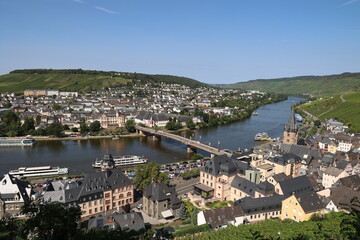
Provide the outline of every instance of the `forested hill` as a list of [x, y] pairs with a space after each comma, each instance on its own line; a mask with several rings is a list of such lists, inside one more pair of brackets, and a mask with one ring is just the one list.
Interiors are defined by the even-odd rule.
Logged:
[[100, 71], [76, 69], [62, 69], [58, 70], [50, 69], [27, 69], [23, 70], [15, 70], [7, 74], [0, 76], [0, 92], [21, 92], [26, 89], [57, 89], [65, 91], [82, 91], [99, 90], [105, 87], [115, 87], [136, 82], [147, 83], [158, 83], [163, 82], [171, 84], [180, 84], [194, 88], [195, 87], [207, 86], [207, 85], [193, 79], [169, 75], [155, 75], [139, 73], [120, 72], [108, 71]]
[[304, 76], [284, 78], [272, 79], [263, 79], [253, 80], [245, 82], [239, 82], [234, 84], [230, 84], [224, 87], [229, 88], [240, 88], [246, 90], [255, 90], [278, 93], [291, 94], [302, 94], [325, 95], [330, 95], [335, 94], [341, 92], [353, 91], [360, 90], [360, 73], [343, 73], [335, 75], [315, 76]]

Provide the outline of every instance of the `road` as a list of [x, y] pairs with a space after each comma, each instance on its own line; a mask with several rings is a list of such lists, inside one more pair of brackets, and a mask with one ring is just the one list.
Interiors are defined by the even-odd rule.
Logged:
[[175, 188], [178, 195], [179, 196], [188, 192], [192, 190], [193, 190], [193, 185], [199, 182], [200, 181], [200, 177], [196, 177], [198, 178], [192, 178], [188, 180], [183, 180], [181, 177], [180, 180], [173, 180], [172, 179], [171, 184], [175, 184], [176, 186]]
[[[301, 108], [300, 109], [314, 120], [319, 120], [317, 117], [308, 112]], [[296, 107], [296, 108], [300, 108], [298, 107], [300, 106]]]

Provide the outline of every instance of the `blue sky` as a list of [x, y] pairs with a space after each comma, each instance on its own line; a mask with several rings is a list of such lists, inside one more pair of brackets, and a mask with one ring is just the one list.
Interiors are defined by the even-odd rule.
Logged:
[[232, 83], [261, 78], [270, 78], [306, 75], [321, 75], [348, 72], [360, 72], [360, 0], [173, 0], [9, 0], [0, 0], [0, 75], [15, 69], [32, 68], [73, 68], [166, 74], [190, 77], [206, 83]]

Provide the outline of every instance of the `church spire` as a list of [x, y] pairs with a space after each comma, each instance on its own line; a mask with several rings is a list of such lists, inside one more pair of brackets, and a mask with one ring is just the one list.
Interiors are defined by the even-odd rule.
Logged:
[[290, 132], [297, 132], [298, 130], [295, 118], [294, 110], [292, 109], [290, 117], [288, 122], [285, 126], [285, 131]]

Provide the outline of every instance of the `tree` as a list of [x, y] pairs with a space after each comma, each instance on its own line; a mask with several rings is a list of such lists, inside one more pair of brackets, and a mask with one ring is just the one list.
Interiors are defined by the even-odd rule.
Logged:
[[21, 128], [22, 128], [23, 132], [26, 134], [28, 134], [29, 131], [33, 129], [35, 129], [35, 122], [33, 118], [25, 117], [24, 120], [24, 122]]
[[10, 108], [12, 105], [9, 101], [3, 104], [3, 108]]
[[135, 126], [135, 121], [133, 120], [130, 120], [126, 121], [125, 125], [125, 129], [130, 133], [134, 133], [136, 131]]
[[30, 217], [25, 221], [22, 235], [26, 238], [35, 238], [40, 240], [44, 239], [77, 239], [80, 232], [78, 227], [78, 223], [80, 219], [81, 213], [80, 207], [76, 206], [71, 206], [61, 203], [55, 202], [57, 203], [50, 203], [42, 205], [37, 205], [33, 204], [27, 205], [22, 209], [22, 213]]
[[196, 128], [196, 125], [191, 118], [187, 120], [186, 119], [186, 124], [187, 128], [191, 129], [192, 130]]
[[160, 165], [157, 164], [153, 162], [150, 162], [150, 163], [143, 165], [137, 167], [135, 176], [134, 180], [134, 184], [138, 189], [142, 190], [145, 186], [149, 185], [152, 181], [159, 182], [163, 182], [168, 183], [168, 175], [165, 173], [160, 172]]
[[342, 221], [340, 226], [341, 228], [341, 234], [343, 235], [344, 239], [357, 239], [360, 235], [360, 203], [359, 198], [355, 197], [351, 199], [350, 204], [351, 205], [345, 205], [345, 208], [350, 212]]
[[95, 121], [91, 123], [89, 127], [89, 128], [91, 132], [99, 132], [101, 130], [101, 126], [99, 121]]
[[59, 137], [63, 136], [63, 128], [61, 124], [56, 122], [54, 122], [47, 126], [46, 131], [48, 135], [53, 135], [57, 137]]
[[55, 104], [52, 105], [52, 109], [55, 110], [60, 110], [61, 108], [61, 106], [60, 105], [55, 103]]
[[319, 127], [321, 126], [321, 121], [319, 120], [315, 120], [314, 122], [314, 126]]
[[74, 127], [70, 129], [72, 130], [70, 131], [74, 132], [78, 132], [79, 131], [78, 128]]
[[80, 134], [83, 135], [87, 134], [89, 130], [89, 129], [86, 123], [81, 123], [80, 126]]
[[184, 203], [182, 203], [179, 210], [179, 217], [181, 220], [185, 220], [187, 217], [187, 210]]

